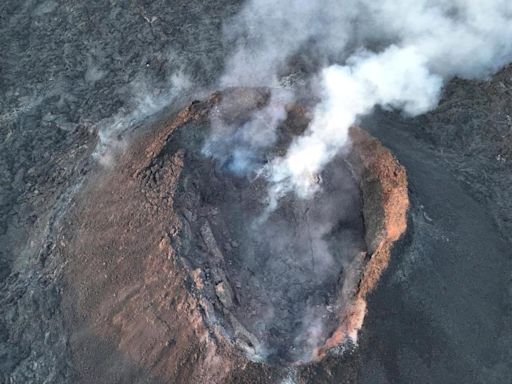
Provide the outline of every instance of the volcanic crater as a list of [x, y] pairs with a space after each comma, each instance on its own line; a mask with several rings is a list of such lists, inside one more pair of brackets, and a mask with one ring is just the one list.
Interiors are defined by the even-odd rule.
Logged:
[[[220, 342], [226, 341], [244, 352], [249, 359], [277, 365], [296, 365], [318, 360], [328, 351], [355, 341], [363, 320], [366, 308], [365, 296], [376, 283], [387, 263], [392, 245], [406, 229], [406, 213], [408, 206], [407, 183], [404, 169], [387, 149], [361, 129], [353, 127], [350, 133], [351, 145], [334, 159], [320, 174], [313, 176], [320, 187], [312, 199], [302, 199], [291, 193], [281, 199], [276, 209], [268, 211], [267, 198], [269, 188], [268, 179], [255, 172], [241, 175], [230, 168], [228, 158], [222, 160], [204, 154], [204, 148], [210, 134], [212, 115], [225, 124], [241, 127], [257, 111], [272, 102], [270, 89], [231, 89], [214, 94], [205, 101], [194, 102], [164, 124], [158, 137], [146, 150], [146, 156], [136, 173], [155, 200], [162, 199], [166, 194], [162, 189], [172, 190], [172, 209], [176, 219], [170, 235], [170, 243], [179, 266], [184, 268], [189, 277], [188, 291], [198, 300], [203, 318], [213, 338]], [[300, 99], [286, 105], [287, 117], [278, 127], [276, 144], [258, 153], [256, 161], [263, 164], [283, 154], [294, 138], [305, 131], [310, 120], [311, 101]], [[173, 174], [172, 185], [161, 185], [166, 174]]]

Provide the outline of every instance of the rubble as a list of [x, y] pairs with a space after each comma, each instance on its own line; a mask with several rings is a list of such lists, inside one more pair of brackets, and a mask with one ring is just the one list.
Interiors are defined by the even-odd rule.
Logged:
[[[175, 169], [173, 210], [181, 225], [174, 235], [172, 244], [178, 259], [191, 276], [202, 302], [209, 302], [205, 322], [220, 332], [221, 338], [245, 351], [250, 358], [280, 365], [300, 364], [319, 359], [328, 351], [357, 334], [364, 316], [364, 300], [387, 264], [392, 243], [405, 231], [405, 215], [408, 207], [407, 182], [404, 170], [388, 151], [361, 129], [353, 128], [351, 134], [354, 145], [348, 157], [339, 156], [323, 174], [314, 175], [315, 180], [322, 181], [323, 191], [310, 202], [288, 198], [262, 225], [256, 220], [263, 210], [266, 190], [265, 180], [234, 176], [222, 169], [221, 165], [201, 153], [201, 143], [207, 138], [210, 113], [215, 113], [217, 119], [242, 123], [254, 109], [264, 107], [270, 89], [238, 89], [234, 88], [214, 95], [204, 101], [194, 103], [176, 115], [176, 119], [164, 123], [145, 160], [135, 174], [145, 180], [147, 171], [160, 172], [176, 165], [170, 160], [178, 147], [184, 151], [180, 170]], [[284, 121], [277, 146], [268, 150], [278, 155], [308, 124], [307, 115], [308, 101], [299, 101], [288, 107], [289, 119]], [[314, 341], [304, 336], [311, 325], [321, 321], [321, 332]], [[313, 232], [324, 226], [328, 229], [321, 233]], [[250, 343], [239, 341], [240, 336], [249, 339]]]
[[[34, 11], [34, 3], [8, 0], [2, 6], [2, 136], [0, 156], [0, 288], [0, 382], [19, 383], [115, 383], [215, 382], [228, 383], [277, 383], [287, 377], [266, 366], [245, 361], [233, 367], [217, 363], [236, 360], [235, 355], [223, 355], [221, 350], [196, 348], [193, 354], [182, 345], [198, 346], [183, 336], [191, 324], [174, 321], [173, 314], [159, 312], [168, 305], [174, 308], [179, 286], [165, 292], [164, 283], [176, 278], [168, 268], [148, 267], [147, 276], [158, 276], [159, 292], [168, 294], [154, 302], [143, 288], [137, 269], [144, 270], [154, 252], [170, 262], [176, 260], [176, 253], [170, 245], [152, 248], [162, 237], [161, 211], [137, 223], [135, 211], [162, 201], [139, 199], [130, 216], [116, 223], [121, 233], [108, 232], [111, 225], [90, 225], [107, 213], [119, 217], [126, 201], [131, 174], [112, 179], [92, 177], [104, 194], [117, 193], [117, 198], [109, 201], [118, 211], [94, 206], [103, 200], [97, 195], [80, 194], [74, 203], [92, 210], [81, 222], [70, 220], [50, 226], [55, 214], [69, 211], [63, 195], [78, 190], [82, 179], [90, 173], [99, 131], [106, 131], [137, 107], [137, 96], [158, 97], [176, 89], [169, 79], [186, 71], [195, 85], [208, 88], [218, 80], [227, 48], [221, 41], [222, 24], [240, 8], [240, 2], [181, 2], [170, 8], [165, 1], [139, 2], [132, 8], [120, 2], [41, 2]], [[510, 249], [512, 226], [511, 124], [512, 66], [483, 82], [456, 79], [447, 85], [439, 109], [413, 120], [392, 112], [378, 112], [362, 125], [396, 154], [409, 173], [411, 204], [407, 237], [395, 246], [394, 264], [371, 296], [365, 329], [356, 352], [305, 367], [297, 376], [297, 382], [438, 382], [449, 383], [506, 382], [511, 375], [510, 359], [511, 331], [501, 325], [510, 323]], [[141, 327], [108, 328], [109, 316], [92, 316], [97, 307], [77, 299], [74, 310], [64, 310], [61, 302], [83, 296], [62, 282], [60, 272], [81, 258], [88, 262], [68, 277], [85, 294], [97, 294], [96, 283], [106, 290], [101, 315], [110, 307], [125, 304], [120, 298], [133, 295], [133, 306], [122, 315]], [[156, 320], [146, 321], [152, 311], [170, 319], [167, 331], [159, 330], [166, 343], [148, 348], [161, 353], [132, 362], [121, 350], [131, 344], [131, 350], [148, 347], [143, 336], [134, 337], [136, 330], [155, 329]], [[94, 233], [74, 254], [71, 242], [62, 247], [60, 231]], [[73, 328], [69, 316], [83, 316], [85, 324], [100, 324], [106, 336], [93, 334], [88, 327]], [[104, 231], [124, 247], [130, 237], [138, 238], [132, 247], [119, 250], [108, 241], [95, 248]], [[193, 376], [203, 361], [210, 362], [214, 378]], [[110, 280], [122, 271], [123, 284], [100, 280], [106, 262]], [[145, 120], [126, 128], [145, 132], [149, 122]], [[123, 262], [135, 265], [130, 273], [124, 274]], [[177, 223], [169, 224], [169, 234], [173, 237]], [[161, 141], [153, 136], [143, 148]], [[78, 353], [73, 349], [77, 343], [87, 346]], [[181, 248], [187, 250], [187, 240], [181, 236]], [[89, 365], [88, 354], [100, 356]], [[170, 369], [161, 361], [177, 361]], [[154, 230], [159, 236], [144, 238]], [[112, 260], [121, 265], [116, 273]], [[130, 342], [117, 343], [131, 335]], [[134, 158], [146, 158], [140, 151]]]

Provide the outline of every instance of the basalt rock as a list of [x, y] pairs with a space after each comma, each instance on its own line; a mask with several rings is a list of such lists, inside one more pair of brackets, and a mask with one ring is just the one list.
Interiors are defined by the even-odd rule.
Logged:
[[[69, 253], [68, 280], [67, 317], [72, 319], [67, 327], [82, 330], [70, 341], [82, 372], [90, 371], [102, 356], [110, 356], [112, 347], [129, 361], [137, 361], [137, 369], [123, 370], [123, 375], [160, 377], [225, 383], [258, 361], [259, 372], [269, 377], [277, 372], [271, 366], [296, 365], [320, 360], [324, 355], [356, 337], [364, 319], [367, 294], [376, 284], [389, 259], [390, 249], [406, 228], [407, 186], [405, 171], [389, 151], [362, 129], [353, 127], [350, 134], [352, 144], [317, 176], [322, 188], [311, 200], [303, 200], [291, 195], [284, 198], [277, 209], [261, 220], [269, 185], [265, 177], [234, 175], [215, 159], [201, 153], [210, 131], [211, 113], [220, 113], [225, 121], [239, 125], [270, 101], [270, 90], [266, 89], [231, 89], [192, 104], [155, 125], [151, 131], [138, 139], [118, 161], [116, 167], [83, 189], [83, 201], [74, 208], [72, 221], [84, 223], [78, 230], [71, 230], [65, 241]], [[277, 142], [263, 154], [263, 160], [282, 155], [294, 137], [306, 129], [310, 118], [311, 100], [296, 100], [287, 107], [287, 119], [279, 126]], [[106, 344], [103, 349], [90, 341], [97, 336]]]
[[[197, 294], [202, 298], [206, 322], [215, 332], [218, 339], [227, 340], [241, 349], [252, 359], [281, 364], [298, 364], [319, 359], [329, 350], [348, 340], [355, 340], [365, 314], [365, 296], [376, 284], [382, 271], [387, 265], [392, 244], [405, 231], [408, 202], [405, 170], [385, 148], [360, 128], [352, 128], [350, 134], [352, 144], [347, 153], [337, 157], [322, 174], [322, 191], [310, 202], [291, 197], [264, 223], [258, 224], [258, 216], [262, 214], [268, 186], [264, 178], [253, 178], [234, 175], [216, 160], [201, 153], [209, 134], [209, 124], [214, 113], [226, 124], [242, 124], [269, 102], [271, 91], [266, 89], [233, 89], [213, 96], [206, 101], [194, 103], [171, 120], [150, 149], [143, 165], [136, 173], [146, 184], [155, 168], [163, 172], [170, 167], [179, 174], [172, 206], [180, 222], [178, 233], [172, 239], [178, 258], [191, 275], [199, 268], [206, 272], [195, 276]], [[283, 154], [294, 137], [305, 130], [309, 121], [310, 106], [307, 100], [300, 100], [286, 106], [288, 117], [279, 128], [277, 142], [262, 157], [270, 158]], [[177, 156], [181, 158], [178, 171], [174, 161], [167, 161]], [[233, 243], [242, 244], [235, 249]], [[327, 228], [317, 231], [324, 224]]]

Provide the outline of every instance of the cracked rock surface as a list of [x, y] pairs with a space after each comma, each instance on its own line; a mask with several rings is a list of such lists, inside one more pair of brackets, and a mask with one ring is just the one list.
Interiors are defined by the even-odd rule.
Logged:
[[[64, 311], [73, 361], [80, 379], [101, 382], [164, 380], [220, 383], [245, 378], [250, 381], [261, 375], [281, 377], [287, 372], [282, 366], [319, 360], [351, 337], [355, 338], [363, 320], [366, 297], [387, 265], [392, 243], [405, 231], [405, 216], [408, 206], [406, 173], [389, 152], [362, 130], [353, 128], [354, 148], [349, 157], [341, 157], [322, 173], [323, 190], [316, 199], [303, 201], [290, 197], [265, 220], [259, 222], [267, 191], [264, 180], [242, 178], [224, 170], [212, 159], [201, 154], [202, 141], [207, 137], [211, 111], [234, 94], [252, 101], [234, 110], [262, 108], [266, 103], [251, 103], [259, 97], [265, 98], [266, 90], [234, 89], [199, 101], [156, 124], [149, 133], [136, 140], [111, 171], [98, 176], [85, 187], [68, 215], [59, 248], [67, 261], [64, 273]], [[283, 122], [299, 132], [307, 126], [307, 119], [298, 127], [296, 118]], [[379, 217], [373, 218], [373, 208], [362, 209], [370, 202], [379, 205]], [[372, 217], [372, 224], [365, 233], [363, 216]], [[301, 108], [290, 106], [291, 117]], [[365, 238], [369, 241], [368, 255]]]
[[[221, 71], [226, 50], [221, 37], [222, 20], [238, 11], [238, 2], [98, 1], [7, 0], [0, 3], [0, 247], [0, 383], [75, 383], [81, 366], [92, 367], [81, 378], [83, 382], [97, 383], [95, 372], [112, 368], [114, 373], [105, 382], [124, 382], [123, 371], [135, 382], [170, 382], [149, 376], [133, 362], [147, 355], [153, 339], [138, 337], [145, 350], [131, 359], [116, 353], [120, 347], [101, 337], [114, 359], [73, 362], [72, 338], [66, 325], [64, 296], [69, 294], [63, 279], [64, 254], [59, 234], [65, 226], [77, 223], [62, 221], [85, 178], [89, 178], [99, 132], [108, 132], [120, 122], [131, 122], [143, 96], [157, 97], [180, 88], [177, 74], [184, 73], [196, 87], [210, 87]], [[487, 81], [454, 80], [447, 85], [439, 109], [413, 120], [394, 113], [377, 111], [361, 124], [394, 153], [407, 170], [411, 203], [406, 236], [395, 245], [389, 266], [368, 300], [368, 311], [356, 350], [340, 357], [326, 357], [322, 366], [303, 367], [298, 374], [305, 383], [504, 383], [512, 376], [511, 290], [512, 176], [510, 169], [512, 142], [512, 67], [507, 67]], [[252, 364], [243, 365], [245, 373], [232, 383], [273, 383], [295, 373], [271, 371]], [[166, 370], [181, 372], [183, 382], [192, 382], [189, 366], [195, 366], [194, 344]], [[136, 298], [132, 308], [150, 297], [129, 292], [105, 292]], [[168, 240], [153, 236], [157, 251], [165, 249]], [[155, 262], [150, 267], [171, 273], [172, 268]], [[172, 350], [179, 335], [160, 344]], [[158, 322], [141, 316], [139, 329], [144, 329], [147, 321]], [[141, 228], [154, 221], [151, 216], [139, 222]], [[102, 286], [93, 284], [83, 295], [87, 295]], [[94, 273], [89, 280], [99, 279], [103, 273]], [[138, 204], [148, 204], [147, 195]]]

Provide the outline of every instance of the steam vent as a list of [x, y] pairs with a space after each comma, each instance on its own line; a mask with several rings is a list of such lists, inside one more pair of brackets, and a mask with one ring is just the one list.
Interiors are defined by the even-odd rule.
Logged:
[[[365, 295], [375, 285], [382, 270], [387, 264], [392, 243], [405, 231], [408, 202], [405, 171], [387, 150], [362, 130], [354, 128], [351, 133], [354, 145], [348, 154], [339, 156], [321, 173], [322, 189], [311, 199], [301, 199], [290, 194], [264, 219], [268, 186], [265, 177], [241, 176], [229, 169], [229, 158], [222, 162], [200, 153], [208, 134], [212, 114], [224, 124], [240, 126], [269, 101], [269, 92], [262, 90], [234, 89], [194, 104], [178, 114], [162, 131], [164, 138], [158, 142], [139, 173], [140, 180], [149, 180], [164, 172], [179, 174], [174, 185], [173, 208], [180, 221], [171, 243], [180, 263], [187, 271], [193, 282], [189, 292], [199, 298], [206, 322], [217, 339], [227, 341], [246, 353], [249, 358], [277, 364], [299, 364], [321, 358], [328, 350], [356, 337], [365, 313]], [[288, 107], [288, 119], [280, 126], [278, 143], [261, 157], [273, 158], [283, 153], [295, 135], [302, 133], [308, 127], [307, 104], [300, 102]]]
[[[103, 335], [116, 334], [121, 351], [147, 366], [163, 364], [159, 369], [168, 377], [176, 377], [180, 358], [192, 359], [202, 352], [207, 368], [195, 363], [195, 369], [221, 377], [229, 361], [263, 362], [270, 366], [300, 365], [321, 360], [327, 353], [336, 353], [355, 340], [362, 325], [366, 309], [365, 298], [387, 266], [393, 244], [405, 231], [408, 202], [406, 172], [391, 153], [362, 129], [354, 127], [350, 133], [352, 145], [327, 166], [321, 174], [314, 177], [321, 187], [312, 199], [302, 199], [289, 192], [272, 212], [267, 209], [268, 179], [255, 172], [242, 176], [229, 167], [229, 157], [223, 161], [204, 154], [205, 143], [210, 136], [212, 116], [223, 124], [241, 125], [271, 100], [268, 89], [230, 89], [196, 102], [160, 122], [148, 133], [139, 138], [117, 163], [115, 172], [86, 189], [87, 202], [78, 211], [82, 222], [95, 222], [73, 236], [77, 255], [72, 275], [81, 277], [70, 282], [85, 300], [96, 300], [99, 304], [86, 303], [88, 323], [102, 324], [104, 317], [114, 319], [93, 333]], [[284, 154], [293, 139], [307, 128], [313, 104], [307, 100], [295, 100], [287, 108], [287, 119], [279, 126], [276, 144], [259, 155], [261, 163]], [[111, 254], [108, 264], [118, 255], [120, 261], [111, 267], [114, 277], [105, 291], [121, 292], [115, 299], [97, 297], [88, 290], [89, 276], [98, 276], [93, 260], [105, 254], [106, 248]], [[136, 273], [143, 273], [143, 288], [129, 286]], [[79, 354], [85, 347], [78, 340], [75, 347]], [[117, 235], [109, 234], [114, 228], [126, 228]], [[129, 308], [121, 313], [115, 312], [116, 306]], [[180, 350], [169, 349], [169, 339]], [[170, 325], [161, 328], [162, 318]], [[148, 319], [154, 319], [154, 326], [148, 326]], [[132, 259], [131, 267], [122, 260]], [[139, 260], [140, 266], [133, 266], [134, 260]]]

